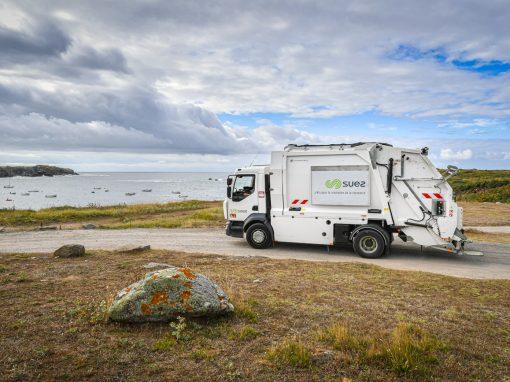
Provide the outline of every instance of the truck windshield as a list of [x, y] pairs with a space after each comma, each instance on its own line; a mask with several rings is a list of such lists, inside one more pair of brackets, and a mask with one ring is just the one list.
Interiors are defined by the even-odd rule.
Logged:
[[250, 195], [254, 192], [255, 176], [253, 175], [237, 175], [235, 180], [232, 197], [232, 201], [240, 201]]

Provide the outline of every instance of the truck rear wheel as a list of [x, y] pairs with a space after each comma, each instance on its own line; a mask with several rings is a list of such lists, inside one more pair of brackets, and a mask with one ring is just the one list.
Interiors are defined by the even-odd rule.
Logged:
[[353, 247], [355, 252], [360, 256], [364, 258], [377, 258], [381, 257], [384, 253], [385, 249], [385, 241], [383, 237], [380, 233], [375, 230], [369, 229], [371, 230], [362, 230], [354, 237], [353, 242]]
[[246, 234], [246, 238], [249, 244], [254, 248], [258, 249], [262, 249], [269, 248], [272, 244], [272, 240], [271, 235], [269, 231], [265, 225], [261, 223], [254, 223], [247, 229]]

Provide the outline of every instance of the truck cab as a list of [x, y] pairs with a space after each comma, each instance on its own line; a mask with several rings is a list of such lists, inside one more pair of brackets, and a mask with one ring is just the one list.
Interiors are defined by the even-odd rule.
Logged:
[[255, 224], [262, 225], [263, 229], [255, 232], [254, 241], [249, 243], [253, 246], [261, 248], [273, 242], [272, 229], [270, 225], [270, 212], [271, 208], [270, 197], [270, 177], [269, 166], [263, 165], [260, 166], [254, 166], [238, 169], [234, 175], [230, 175], [227, 179], [227, 197], [223, 202], [224, 217], [228, 222], [226, 230], [226, 234], [230, 236], [242, 238], [251, 225]]

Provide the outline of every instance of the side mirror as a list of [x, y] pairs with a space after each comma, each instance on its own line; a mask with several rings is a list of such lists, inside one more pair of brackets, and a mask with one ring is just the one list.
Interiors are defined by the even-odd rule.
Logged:
[[233, 177], [228, 177], [227, 180], [227, 186], [231, 186], [233, 181]]
[[231, 198], [232, 190], [231, 186], [229, 185], [227, 188], [227, 197], [230, 198]]

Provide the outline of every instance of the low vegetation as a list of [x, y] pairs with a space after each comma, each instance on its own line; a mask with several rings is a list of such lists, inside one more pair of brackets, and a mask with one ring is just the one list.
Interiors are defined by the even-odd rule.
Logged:
[[[423, 381], [506, 381], [510, 368], [510, 280], [469, 280], [419, 272], [396, 271], [365, 264], [313, 262], [188, 254], [168, 251], [150, 251], [136, 254], [96, 251], [75, 259], [58, 259], [42, 254], [0, 254], [0, 368], [3, 380], [122, 380], [299, 381]], [[106, 322], [106, 308], [118, 290], [139, 279], [147, 272], [142, 266], [150, 261], [190, 267], [212, 279], [225, 289], [236, 307], [234, 315], [212, 319], [178, 319], [174, 322], [133, 325]]]
[[484, 202], [495, 202], [510, 203], [510, 170], [467, 170], [460, 170], [458, 174], [448, 180], [455, 192], [459, 201]]
[[29, 210], [0, 210], [0, 226], [15, 227], [36, 227], [42, 225], [63, 225], [67, 228], [80, 227], [85, 223], [94, 224], [101, 228], [146, 228], [161, 227], [165, 228], [218, 226], [223, 223], [223, 214], [220, 202], [214, 202], [192, 200], [188, 201], [157, 204], [121, 205], [101, 207], [97, 206], [83, 207], [71, 207], [67, 206], [42, 209], [37, 211]]

